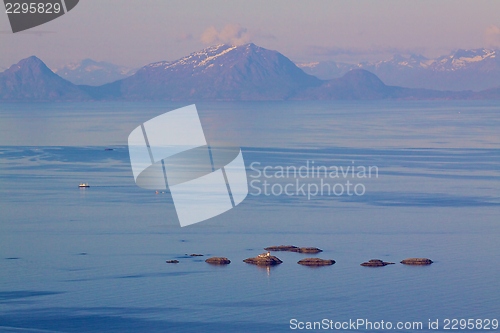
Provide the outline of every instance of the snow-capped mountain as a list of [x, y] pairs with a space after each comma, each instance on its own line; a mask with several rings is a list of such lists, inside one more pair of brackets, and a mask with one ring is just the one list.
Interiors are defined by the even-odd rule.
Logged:
[[408, 56], [396, 55], [387, 60], [370, 63], [349, 64], [329, 62], [320, 62], [309, 64], [299, 63], [298, 66], [311, 75], [315, 75], [323, 79], [329, 79], [339, 77], [351, 69], [358, 68], [367, 70], [375, 74], [388, 85], [395, 85], [413, 88], [421, 88], [443, 90], [470, 90], [479, 91], [493, 87], [500, 86], [500, 51], [487, 49], [460, 50], [435, 59], [429, 59], [421, 55], [412, 55]]
[[496, 56], [500, 56], [500, 51], [497, 50], [487, 49], [461, 50], [461, 49], [449, 55], [441, 57], [430, 63], [429, 68], [435, 71], [453, 71], [471, 69], [476, 69], [482, 71], [490, 71], [494, 70], [496, 71], [500, 70], [500, 59]]
[[136, 70], [106, 62], [98, 62], [91, 59], [85, 59], [80, 62], [68, 64], [58, 68], [52, 69], [54, 73], [75, 84], [97, 86], [116, 81], [134, 74]]
[[107, 91], [113, 96], [117, 94], [124, 98], [132, 99], [207, 100], [279, 100], [291, 97], [299, 90], [305, 87], [321, 85], [322, 81], [315, 77], [305, 73], [287, 58], [278, 52], [262, 48], [252, 44], [247, 44], [242, 46], [222, 45], [212, 46], [191, 54], [173, 62], [159, 62], [148, 65], [140, 69], [132, 76], [103, 87]]

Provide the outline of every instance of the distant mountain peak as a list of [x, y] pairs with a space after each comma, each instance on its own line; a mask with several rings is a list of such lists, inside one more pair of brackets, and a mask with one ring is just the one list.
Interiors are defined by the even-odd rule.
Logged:
[[49, 72], [52, 73], [52, 72], [45, 64], [45, 63], [35, 56], [31, 56], [29, 57], [21, 60], [16, 64], [12, 65], [9, 69], [6, 70], [6, 72], [12, 72], [22, 70], [39, 70], [44, 72], [48, 74]]
[[143, 67], [134, 75], [118, 83], [111, 90], [114, 97], [119, 90], [121, 96], [132, 99], [142, 96], [152, 99], [174, 99], [195, 100], [200, 99], [223, 100], [239, 100], [268, 99], [275, 100], [286, 99], [304, 86], [320, 86], [321, 80], [305, 73], [286, 57], [276, 51], [268, 50], [251, 43], [238, 46], [234, 45], [222, 44], [210, 46], [174, 61], [157, 62]]
[[217, 62], [218, 58], [232, 51], [249, 52], [258, 52], [261, 48], [252, 43], [251, 43], [238, 46], [229, 44], [223, 44], [213, 45], [192, 53], [175, 61], [165, 61], [153, 63], [143, 67], [144, 70], [155, 68], [167, 70], [169, 69], [174, 70], [178, 67], [191, 67], [194, 69], [198, 67], [203, 68], [213, 67]]
[[479, 65], [485, 64], [485, 70], [500, 70], [500, 66], [496, 57], [500, 52], [493, 49], [486, 49], [459, 49], [446, 56], [439, 57], [434, 64], [432, 69], [435, 71], [447, 71], [468, 70], [473, 69]]
[[410, 57], [410, 59], [416, 61], [420, 62], [424, 61], [428, 61], [429, 59], [424, 56], [420, 54], [411, 54]]
[[17, 101], [17, 100], [30, 101], [69, 100], [84, 100], [90, 97], [76, 86], [60, 77], [49, 69], [40, 59], [35, 56], [31, 56], [20, 61], [4, 72], [0, 74], [0, 100]]
[[459, 49], [455, 51], [450, 54], [450, 57], [457, 58], [471, 58], [480, 57], [484, 59], [485, 58], [494, 55], [497, 51], [493, 49], [488, 49], [482, 48], [484, 49]]
[[349, 71], [342, 77], [345, 81], [356, 82], [368, 82], [373, 85], [378, 86], [385, 86], [385, 85], [376, 75], [369, 71], [362, 69], [354, 69]]
[[400, 61], [404, 61], [408, 59], [400, 54], [395, 54], [395, 56], [394, 54], [390, 60], [393, 61], [399, 62]]
[[135, 70], [133, 69], [103, 61], [96, 61], [88, 58], [78, 62], [73, 62], [52, 70], [52, 71], [67, 80], [75, 84], [96, 86], [101, 85], [119, 80], [129, 76], [135, 73]]
[[43, 62], [37, 57], [33, 55], [33, 56], [28, 57], [24, 59], [20, 60], [18, 64], [30, 63], [31, 62], [41, 64], [43, 64]]

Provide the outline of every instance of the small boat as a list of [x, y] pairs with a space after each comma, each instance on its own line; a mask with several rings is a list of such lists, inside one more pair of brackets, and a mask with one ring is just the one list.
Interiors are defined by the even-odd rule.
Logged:
[[83, 183], [79, 185], [79, 188], [88, 188], [91, 187], [87, 184], [83, 184]]

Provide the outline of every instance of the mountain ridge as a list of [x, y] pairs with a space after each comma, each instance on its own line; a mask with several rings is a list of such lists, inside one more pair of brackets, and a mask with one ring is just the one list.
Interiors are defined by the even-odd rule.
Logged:
[[174, 61], [157, 62], [144, 66], [131, 76], [101, 86], [75, 85], [53, 73], [41, 60], [35, 57], [24, 59], [4, 72], [0, 74], [0, 101], [36, 101], [141, 100], [199, 101], [204, 100], [216, 101], [221, 100], [243, 101], [272, 100], [330, 100], [345, 99], [349, 100], [372, 99], [500, 99], [500, 90], [491, 89], [485, 92], [477, 93], [470, 91], [441, 91], [426, 89], [413, 89], [387, 85], [376, 75], [363, 69], [352, 69], [340, 78], [329, 80], [322, 80], [306, 73], [281, 53], [263, 48], [251, 43], [239, 46], [221, 44], [208, 47]]
[[85, 85], [98, 86], [119, 80], [134, 74], [136, 70], [129, 68], [102, 61], [95, 61], [91, 59], [85, 59], [81, 61], [72, 63], [56, 68], [52, 68], [52, 71], [61, 77], [77, 85]]
[[323, 79], [338, 78], [350, 70], [357, 68], [365, 69], [375, 74], [387, 84], [412, 88], [418, 88], [442, 90], [453, 90], [457, 91], [466, 90], [480, 91], [494, 87], [500, 86], [500, 50], [490, 49], [458, 49], [447, 55], [431, 59], [425, 57], [421, 55], [412, 54], [408, 56], [396, 54], [391, 59], [374, 62], [363, 62], [355, 64], [342, 63], [331, 61], [323, 61], [307, 63], [297, 63], [305, 72]]

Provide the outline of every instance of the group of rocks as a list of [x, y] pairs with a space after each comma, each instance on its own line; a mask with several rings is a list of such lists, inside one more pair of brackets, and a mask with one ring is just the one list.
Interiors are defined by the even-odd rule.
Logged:
[[[270, 251], [283, 251], [303, 253], [310, 253], [315, 254], [323, 251], [319, 248], [313, 247], [298, 247], [290, 245], [282, 245], [280, 246], [273, 246], [265, 248], [268, 252], [253, 258], [248, 258], [242, 261], [252, 264], [268, 266], [273, 265], [281, 264], [282, 262], [280, 259], [274, 256], [270, 255]], [[334, 260], [327, 259], [313, 258], [305, 258], [297, 262], [298, 264], [310, 266], [323, 266], [336, 264]]]
[[[177, 260], [167, 260], [166, 263], [179, 263], [179, 261]], [[203, 254], [190, 254], [189, 256], [193, 257], [204, 256]], [[186, 255], [188, 255], [187, 253]]]
[[[429, 259], [425, 258], [410, 258], [408, 259], [403, 260], [399, 263], [407, 265], [416, 265], [420, 266], [425, 265], [429, 265], [433, 263], [433, 261]], [[372, 267], [380, 267], [388, 265], [395, 264], [396, 263], [389, 262], [385, 262], [381, 260], [377, 259], [373, 259], [366, 262], [360, 264], [361, 266]]]
[[[247, 263], [262, 266], [273, 266], [284, 262], [275, 256], [270, 255], [270, 251], [283, 251], [303, 253], [318, 253], [323, 251], [321, 249], [314, 247], [298, 247], [290, 245], [282, 245], [280, 246], [273, 246], [265, 248], [267, 252], [255, 257], [248, 258], [242, 261]], [[315, 258], [306, 258], [296, 262], [299, 264], [309, 266], [326, 266], [335, 264], [335, 260]], [[411, 259], [406, 259], [400, 262], [401, 264], [412, 265], [429, 265], [433, 263], [432, 260], [424, 258], [409, 258]], [[215, 265], [226, 265], [231, 263], [230, 259], [223, 257], [212, 257], [205, 260], [205, 262]], [[372, 259], [372, 260], [362, 263], [361, 266], [372, 267], [381, 267], [395, 263], [386, 262], [376, 259]], [[179, 263], [179, 260], [169, 260], [165, 263]], [[204, 256], [200, 254], [192, 254], [189, 256]]]

